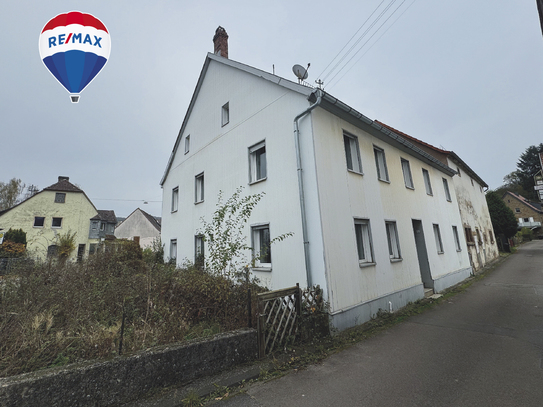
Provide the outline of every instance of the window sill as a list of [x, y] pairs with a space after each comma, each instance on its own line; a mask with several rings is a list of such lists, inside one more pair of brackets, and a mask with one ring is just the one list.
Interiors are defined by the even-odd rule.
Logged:
[[42, 229], [45, 227], [41, 226], [33, 226], [33, 228], [38, 229]]
[[451, 199], [447, 199], [447, 203], [448, 202], [452, 203], [452, 200]]
[[403, 258], [391, 258], [390, 261], [391, 263], [395, 263], [403, 261]]
[[348, 168], [347, 169], [348, 172], [362, 176], [365, 174], [363, 172], [359, 172]]
[[254, 267], [250, 269], [253, 271], [258, 271], [267, 272], [271, 272], [272, 270], [272, 268], [270, 267]]
[[455, 250], [459, 253], [463, 251], [460, 249]]
[[437, 254], [439, 255], [443, 255], [445, 253], [443, 251], [439, 252], [438, 250]]
[[359, 266], [360, 268], [364, 268], [374, 266], [377, 264], [374, 262], [360, 262], [359, 260]]
[[[171, 213], [175, 213], [179, 210], [176, 209], [176, 210], [171, 211]], [[97, 229], [92, 229], [95, 230]]]
[[267, 177], [266, 177], [253, 181], [249, 182], [249, 185], [253, 185], [267, 180]]
[[200, 201], [194, 202], [195, 206], [196, 205], [200, 204], [204, 202], [204, 200], [202, 200]]
[[390, 180], [389, 180], [378, 178], [379, 181], [389, 184], [391, 184]]
[[405, 188], [406, 186], [406, 189], [413, 190], [414, 192], [415, 188], [414, 187], [408, 186], [406, 184]]

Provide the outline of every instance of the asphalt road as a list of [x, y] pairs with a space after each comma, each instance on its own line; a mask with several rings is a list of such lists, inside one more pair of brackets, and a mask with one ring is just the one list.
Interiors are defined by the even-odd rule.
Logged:
[[475, 283], [468, 289], [422, 315], [415, 316], [384, 332], [330, 357], [318, 364], [269, 382], [252, 385], [246, 393], [214, 404], [222, 406], [312, 406], [516, 406], [543, 406], [543, 241], [533, 241], [523, 245], [516, 254], [510, 257], [485, 278]]

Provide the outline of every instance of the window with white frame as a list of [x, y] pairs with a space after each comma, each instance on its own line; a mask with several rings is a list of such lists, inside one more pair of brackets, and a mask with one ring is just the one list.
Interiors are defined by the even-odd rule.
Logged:
[[187, 135], [185, 139], [184, 152], [186, 155], [190, 150], [190, 135]]
[[195, 178], [195, 203], [199, 203], [204, 201], [204, 173], [199, 173]]
[[252, 235], [253, 253], [254, 263], [254, 267], [259, 268], [271, 268], [272, 264], [271, 257], [271, 244], [269, 224], [264, 224], [262, 225], [256, 225], [251, 227]]
[[384, 150], [378, 147], [374, 146], [374, 153], [377, 171], [378, 179], [384, 181], [389, 182], [389, 179], [388, 172], [386, 164], [385, 154]]
[[171, 211], [172, 212], [176, 212], [178, 209], [179, 193], [179, 189], [180, 188], [176, 187], [172, 189]]
[[404, 181], [406, 187], [412, 189], [414, 189], [414, 185], [410, 168], [410, 164], [409, 161], [402, 158], [401, 160], [401, 164], [403, 173]]
[[359, 262], [360, 265], [374, 264], [374, 260], [372, 243], [371, 234], [370, 223], [369, 219], [355, 219], [354, 221], [356, 242]]
[[170, 249], [169, 256], [170, 260], [178, 258], [177, 257], [177, 239], [171, 239], [170, 242]]
[[194, 263], [196, 267], [202, 268], [204, 265], [204, 237], [201, 235], [196, 235], [195, 238], [195, 252]]
[[250, 183], [252, 183], [264, 180], [267, 178], [267, 169], [266, 148], [265, 141], [263, 141], [249, 148], [249, 169]]
[[459, 252], [461, 251], [461, 247], [459, 239], [458, 231], [456, 226], [452, 226], [454, 240], [455, 242], [457, 252]]
[[61, 228], [62, 226], [62, 218], [57, 217], [53, 217], [52, 220], [52, 228]]
[[447, 179], [443, 178], [442, 177], [443, 182], [444, 190], [446, 198], [447, 201], [452, 202], [451, 196], [450, 193]]
[[444, 252], [443, 250], [443, 246], [440, 231], [439, 225], [437, 224], [433, 224], [434, 236], [435, 236], [436, 246], [438, 254], [442, 254]]
[[358, 141], [357, 137], [346, 133], [343, 134], [346, 158], [347, 168], [348, 170], [356, 172], [362, 174], [362, 168], [359, 147]]
[[401, 254], [398, 235], [397, 229], [397, 225], [395, 221], [385, 221], [387, 237], [389, 252], [389, 256], [391, 260], [397, 260], [401, 259]]
[[426, 193], [429, 195], [433, 195], [430, 179], [430, 176], [428, 170], [424, 169], [422, 169], [423, 176], [426, 190]]
[[221, 125], [224, 126], [229, 123], [229, 102], [226, 103], [226, 104], [222, 106], [221, 113]]

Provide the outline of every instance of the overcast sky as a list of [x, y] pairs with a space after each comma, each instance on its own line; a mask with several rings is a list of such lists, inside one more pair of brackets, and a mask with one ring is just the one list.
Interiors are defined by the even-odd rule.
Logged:
[[[0, 182], [16, 177], [41, 189], [55, 183], [59, 175], [66, 175], [86, 192], [98, 209], [113, 209], [118, 216], [127, 216], [138, 207], [160, 217], [162, 193], [159, 184], [207, 53], [213, 51], [212, 37], [219, 24], [229, 33], [229, 58], [268, 71], [295, 81], [291, 66], [310, 63], [308, 83], [325, 76], [325, 90], [362, 113], [434, 145], [457, 153], [492, 189], [500, 186], [505, 175], [515, 170], [517, 158], [527, 147], [543, 142], [541, 134], [543, 115], [543, 41], [535, 1], [458, 0], [450, 2], [430, 0], [396, 0], [374, 30], [401, 4], [400, 8], [339, 74], [320, 75], [381, 2], [380, 12], [391, 0], [313, 1], [134, 1], [0, 0], [0, 51]], [[37, 40], [45, 23], [55, 15], [74, 10], [93, 14], [105, 24], [111, 35], [111, 55], [104, 69], [82, 93], [79, 104], [71, 104], [68, 92], [53, 78], [40, 59]], [[369, 38], [371, 32], [357, 45], [360, 46]]]

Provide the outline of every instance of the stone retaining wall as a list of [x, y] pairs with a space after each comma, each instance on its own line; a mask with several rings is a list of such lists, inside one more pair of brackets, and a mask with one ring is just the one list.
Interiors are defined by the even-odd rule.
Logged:
[[152, 390], [175, 385], [179, 385], [200, 377], [217, 373], [233, 366], [257, 359], [257, 332], [252, 329], [243, 329], [188, 343], [155, 348], [131, 356], [121, 357], [105, 362], [89, 362], [51, 369], [0, 379], [0, 407], [71, 406], [107, 406], [120, 404], [138, 399]]

